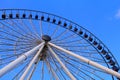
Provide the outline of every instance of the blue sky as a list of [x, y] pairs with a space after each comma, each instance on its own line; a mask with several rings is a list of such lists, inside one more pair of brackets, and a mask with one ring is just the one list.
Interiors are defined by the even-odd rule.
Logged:
[[120, 65], [120, 47], [119, 48], [120, 43], [120, 36], [119, 38], [120, 32], [120, 0], [73, 0], [75, 1], [71, 0], [3, 0], [1, 1], [0, 2], [0, 9], [11, 8], [18, 8], [27, 9], [38, 10], [46, 12], [55, 14], [66, 18], [81, 25], [82, 26], [87, 29], [95, 35], [101, 40], [102, 40], [105, 45], [109, 48], [117, 60]]

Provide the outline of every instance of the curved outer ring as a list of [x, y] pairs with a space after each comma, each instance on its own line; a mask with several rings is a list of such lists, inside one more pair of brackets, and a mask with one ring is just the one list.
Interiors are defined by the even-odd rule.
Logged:
[[[67, 29], [68, 29], [81, 37], [94, 47], [104, 60], [106, 63], [108, 68], [114, 67], [109, 64], [108, 63], [109, 59], [108, 61], [105, 57], [106, 54], [108, 54], [113, 58], [111, 59], [115, 62], [115, 66], [119, 69], [119, 65], [117, 61], [114, 57], [113, 55], [103, 42], [94, 35], [89, 31], [81, 26], [74, 22], [72, 22], [72, 21], [62, 17], [52, 14], [40, 11], [33, 10], [21, 9], [1, 9], [0, 12], [0, 20], [11, 19], [30, 19], [29, 16], [28, 16], [24, 18], [21, 16], [24, 14], [28, 15], [32, 15], [31, 19], [37, 20], [41, 20], [47, 22], [54, 23], [52, 24], [58, 25]], [[14, 16], [17, 14], [18, 14], [22, 17], [17, 18]], [[9, 14], [14, 14], [13, 16], [15, 17], [11, 18], [10, 19]], [[93, 44], [93, 41], [95, 41], [99, 44], [95, 45]], [[104, 54], [102, 54], [102, 50], [104, 50], [107, 52]], [[98, 45], [99, 45], [103, 48], [102, 49], [98, 49]], [[91, 37], [93, 40], [91, 41], [87, 38]], [[52, 20], [55, 19], [55, 22], [52, 22], [51, 19], [52, 17]], [[78, 32], [82, 31], [83, 33], [81, 34]], [[35, 16], [38, 16], [36, 19]], [[44, 17], [43, 19], [40, 17]], [[3, 17], [1, 16], [6, 15]], [[87, 37], [84, 36], [87, 35]], [[49, 17], [49, 21], [48, 19]]]

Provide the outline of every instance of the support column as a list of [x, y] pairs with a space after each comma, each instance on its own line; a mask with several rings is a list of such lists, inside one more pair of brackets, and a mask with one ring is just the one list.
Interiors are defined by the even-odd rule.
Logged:
[[1, 69], [0, 72], [0, 77], [1, 77], [5, 74], [9, 72], [16, 67], [17, 67], [17, 65], [21, 63], [21, 62], [25, 60], [31, 55], [35, 54], [36, 51], [39, 50], [40, 47], [46, 43], [44, 42], [42, 42], [42, 43], [35, 47], [29, 51], [25, 53], [21, 54], [21, 56], [17, 58], [17, 59], [10, 63], [6, 66]]
[[70, 72], [67, 68], [62, 62], [60, 59], [52, 49], [48, 44], [48, 48], [49, 50], [54, 56], [60, 64], [61, 66], [69, 77], [72, 79], [70, 80], [76, 80], [76, 79]]
[[103, 66], [95, 62], [84, 57], [74, 53], [70, 51], [56, 45], [49, 42], [48, 44], [51, 46], [64, 52], [67, 54], [77, 58], [81, 60], [81, 61], [93, 66], [102, 70], [105, 72], [117, 77], [120, 78], [120, 73], [117, 72], [113, 70]]
[[51, 73], [55, 78], [55, 80], [59, 80], [59, 79], [55, 71], [51, 68], [50, 64], [46, 59], [45, 61], [49, 71], [51, 71]]
[[24, 80], [25, 78], [32, 66], [35, 62], [43, 49], [44, 45], [42, 45], [37, 53], [33, 58], [29, 64], [25, 71], [21, 77], [20, 80]]

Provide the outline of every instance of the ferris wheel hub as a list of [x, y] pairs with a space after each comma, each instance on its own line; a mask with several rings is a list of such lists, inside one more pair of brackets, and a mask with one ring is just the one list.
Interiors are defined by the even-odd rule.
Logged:
[[51, 40], [51, 37], [48, 35], [43, 35], [42, 37], [42, 41], [43, 40], [47, 42]]

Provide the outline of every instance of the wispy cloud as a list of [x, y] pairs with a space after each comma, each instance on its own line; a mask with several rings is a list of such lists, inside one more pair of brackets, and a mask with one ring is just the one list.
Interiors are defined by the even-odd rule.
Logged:
[[115, 15], [116, 18], [119, 19], [120, 19], [120, 8]]

